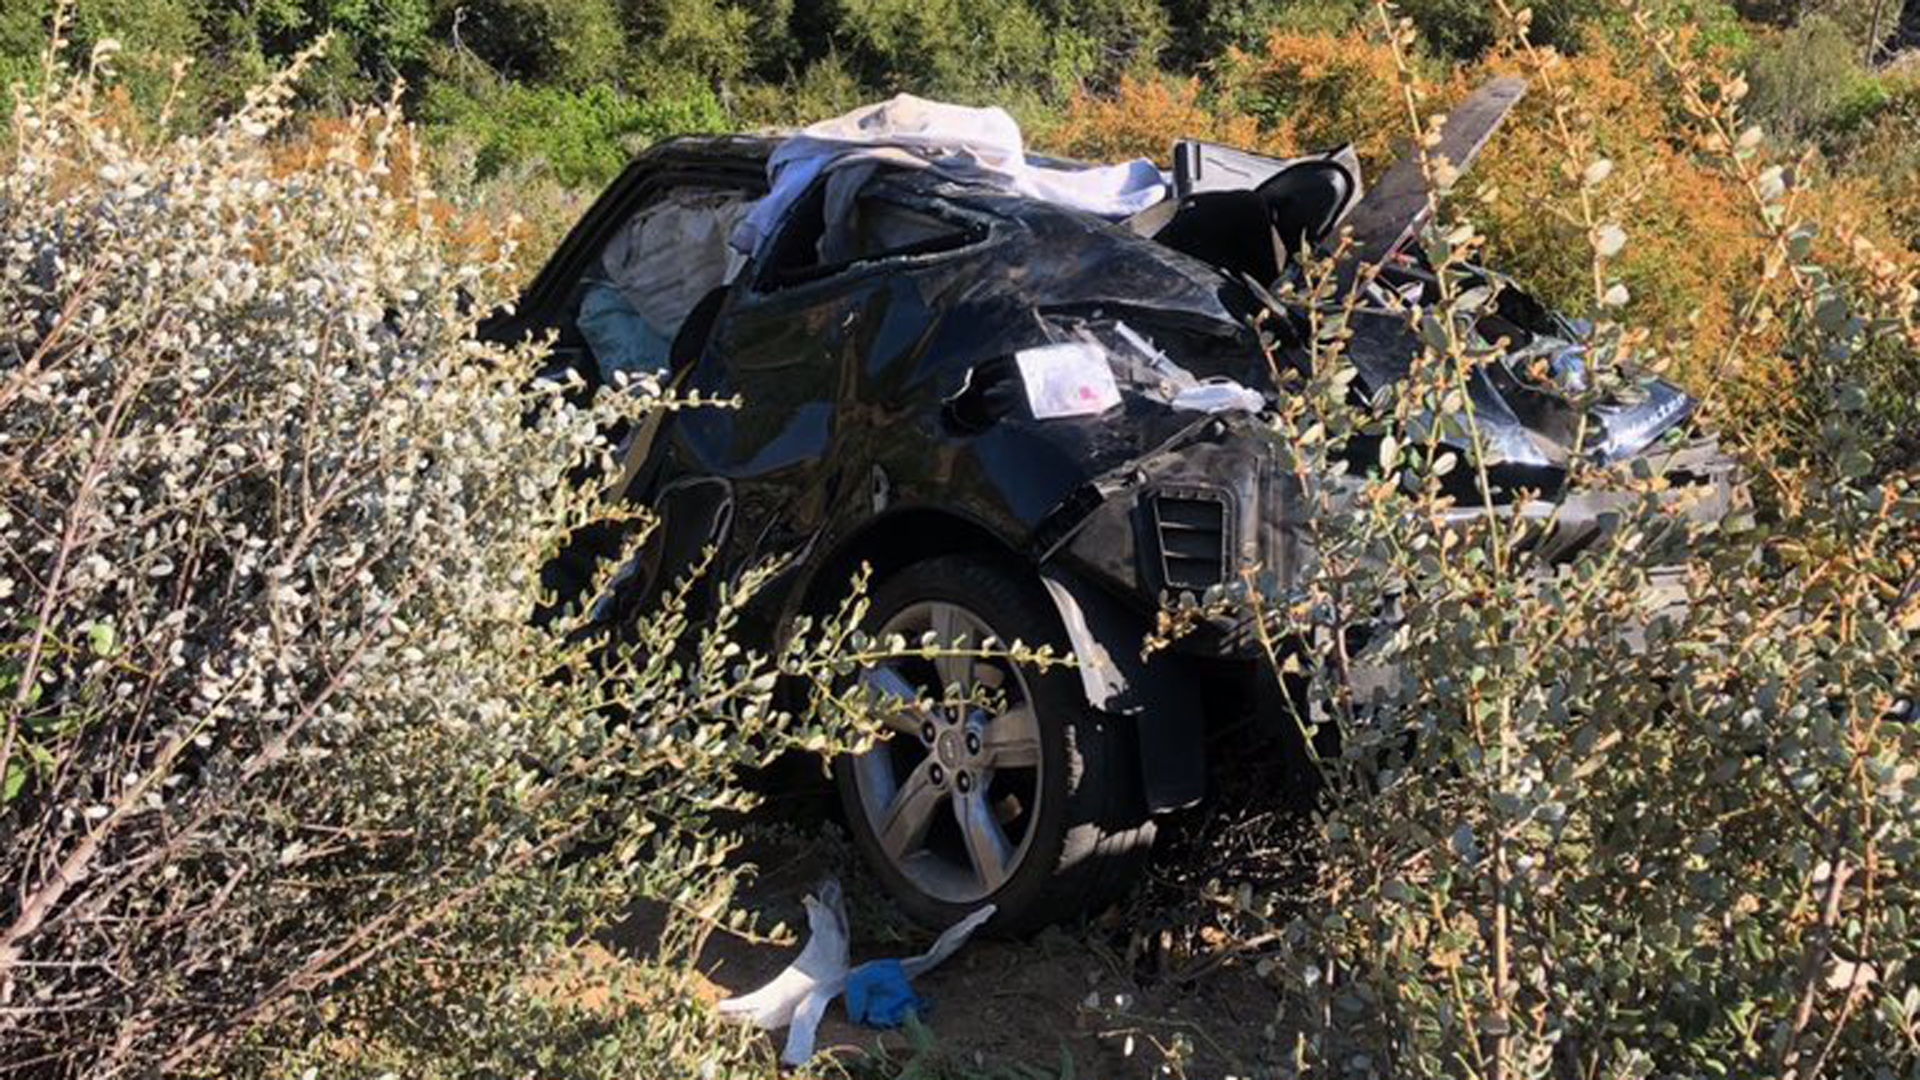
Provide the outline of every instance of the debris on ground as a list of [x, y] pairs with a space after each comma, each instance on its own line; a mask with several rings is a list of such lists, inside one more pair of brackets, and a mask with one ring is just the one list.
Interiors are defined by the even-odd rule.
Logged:
[[805, 900], [810, 935], [799, 956], [770, 982], [747, 994], [721, 1001], [717, 1006], [722, 1015], [740, 1018], [764, 1030], [789, 1028], [780, 1061], [789, 1066], [801, 1065], [813, 1056], [817, 1030], [828, 1004], [845, 990], [849, 1015], [857, 1022], [883, 1028], [899, 1026], [909, 1013], [923, 1013], [927, 1004], [911, 989], [910, 980], [931, 970], [952, 955], [997, 909], [991, 904], [982, 906], [943, 932], [926, 952], [912, 958], [873, 960], [849, 971], [849, 935], [842, 888], [836, 879], [828, 879]]
[[892, 958], [863, 963], [849, 972], [845, 989], [846, 1006], [850, 1018], [858, 1023], [877, 1028], [893, 1028], [902, 1025], [909, 1015], [923, 1016], [927, 1007], [927, 1001], [915, 993], [900, 961]]

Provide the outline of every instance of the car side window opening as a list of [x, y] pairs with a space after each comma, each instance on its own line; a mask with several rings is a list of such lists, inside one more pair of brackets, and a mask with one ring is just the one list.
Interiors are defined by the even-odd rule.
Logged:
[[864, 170], [844, 170], [850, 175], [829, 174], [795, 202], [761, 257], [755, 285], [764, 290], [819, 279], [855, 265], [880, 259], [953, 250], [979, 240], [983, 231], [977, 224], [943, 216], [930, 210], [909, 206], [878, 194], [856, 193], [868, 177], [854, 174]]
[[642, 207], [616, 229], [582, 280], [575, 324], [591, 351], [602, 383], [614, 384], [619, 376], [668, 371], [670, 348], [682, 326], [703, 298], [735, 277], [746, 260], [728, 244], [733, 230], [751, 207], [751, 200], [732, 190], [679, 189]]

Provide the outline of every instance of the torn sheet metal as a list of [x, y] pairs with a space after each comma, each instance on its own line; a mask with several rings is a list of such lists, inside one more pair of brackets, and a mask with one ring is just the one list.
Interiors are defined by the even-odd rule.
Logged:
[[[716, 1009], [724, 1016], [740, 1019], [764, 1030], [789, 1029], [780, 1060], [791, 1067], [803, 1064], [814, 1055], [818, 1026], [833, 998], [843, 993], [849, 974], [849, 937], [842, 890], [837, 880], [827, 879], [815, 894], [804, 898], [809, 924], [809, 938], [798, 957], [772, 980], [751, 993], [719, 1002]], [[897, 961], [908, 980], [927, 973], [954, 954], [998, 909], [989, 903], [946, 929], [924, 953]]]
[[[1410, 153], [1403, 155], [1354, 206], [1345, 220], [1352, 230], [1353, 244], [1347, 264], [1356, 273], [1360, 267], [1377, 266], [1410, 245], [1432, 213], [1433, 204], [1421, 155]], [[1456, 173], [1464, 173], [1527, 91], [1527, 81], [1513, 75], [1490, 80], [1450, 113], [1440, 131], [1440, 141], [1426, 153], [1430, 160], [1444, 159]]]

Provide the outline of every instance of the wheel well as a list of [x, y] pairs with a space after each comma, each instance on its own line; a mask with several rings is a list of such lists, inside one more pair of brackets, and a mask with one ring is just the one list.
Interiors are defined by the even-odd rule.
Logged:
[[976, 554], [1000, 561], [1013, 568], [1023, 565], [1010, 547], [986, 527], [966, 518], [929, 507], [896, 511], [867, 524], [829, 556], [809, 582], [801, 610], [815, 614], [832, 609], [843, 598], [855, 573], [863, 563], [871, 568], [868, 590], [892, 573], [914, 563], [945, 555]]
[[[1125, 721], [1139, 747], [1135, 759], [1147, 805], [1154, 812], [1189, 805], [1201, 797], [1205, 787], [1204, 711], [1182, 675], [1166, 670], [1177, 658], [1163, 656], [1151, 673], [1137, 653], [1140, 636], [1149, 627], [1095, 588], [1081, 594], [1088, 600], [1103, 599], [1100, 609], [1108, 640], [1072, 649], [1082, 667], [1099, 660], [1108, 669], [1116, 659], [1127, 666], [1132, 703]], [[823, 562], [808, 584], [800, 611], [815, 614], [831, 610], [841, 600], [855, 571], [864, 563], [873, 569], [868, 591], [889, 574], [916, 562], [945, 555], [970, 554], [994, 560], [1013, 573], [1033, 573], [1037, 583], [1041, 575], [1013, 548], [979, 523], [938, 509], [917, 508], [893, 512], [866, 525]], [[1048, 597], [1058, 612], [1060, 600]], [[1139, 711], [1152, 719], [1144, 725]]]

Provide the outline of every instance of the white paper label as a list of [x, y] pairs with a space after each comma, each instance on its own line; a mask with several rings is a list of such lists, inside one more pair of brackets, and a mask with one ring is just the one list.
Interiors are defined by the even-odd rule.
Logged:
[[1019, 351], [1016, 355], [1029, 403], [1036, 419], [1094, 415], [1120, 404], [1120, 393], [1103, 349], [1093, 343], [1063, 343]]

